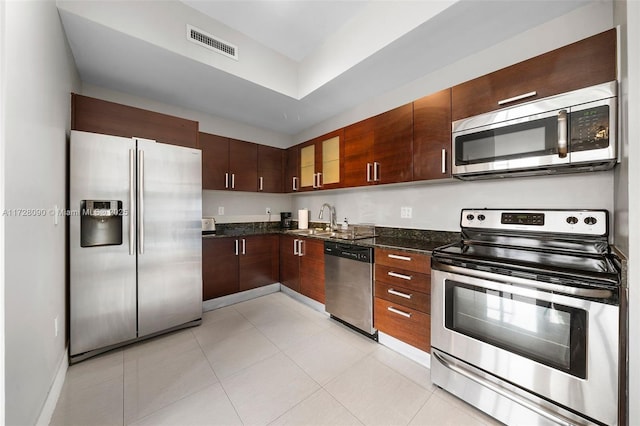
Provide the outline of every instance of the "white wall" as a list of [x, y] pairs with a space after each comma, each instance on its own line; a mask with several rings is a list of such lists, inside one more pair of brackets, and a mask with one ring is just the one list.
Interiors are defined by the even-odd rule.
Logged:
[[[4, 172], [6, 209], [51, 209], [56, 205], [61, 207], [65, 205], [66, 144], [70, 122], [70, 91], [79, 91], [80, 85], [54, 1], [17, 2], [11, 1], [5, 4], [6, 85], [4, 138], [6, 143]], [[36, 423], [59, 366], [66, 358], [66, 314], [65, 249], [66, 231], [64, 221], [54, 227], [54, 218], [48, 213], [44, 216], [15, 216], [5, 217], [5, 349], [6, 424], [23, 425]], [[57, 338], [54, 334], [54, 320], [57, 316], [60, 331]]]
[[163, 103], [97, 86], [84, 83], [82, 87], [82, 94], [88, 96], [175, 116], [198, 121], [200, 131], [233, 138], [281, 148], [286, 148], [294, 144], [292, 136], [251, 126], [231, 120], [192, 110]]
[[640, 407], [637, 403], [640, 399], [640, 325], [640, 195], [637, 187], [640, 180], [640, 147], [637, 143], [640, 139], [640, 124], [637, 119], [640, 115], [640, 1], [616, 1], [616, 24], [622, 25], [621, 98], [622, 110], [619, 118], [623, 121], [622, 167], [617, 170], [615, 182], [616, 192], [615, 205], [617, 218], [621, 225], [616, 228], [616, 245], [628, 256], [629, 262], [628, 276], [629, 296], [629, 345], [628, 349], [629, 359], [629, 396], [629, 417], [628, 424], [635, 425], [640, 424]]
[[[262, 222], [280, 220], [280, 212], [284, 211], [288, 212], [292, 211], [292, 200], [290, 195], [284, 194], [275, 194], [229, 191], [220, 190], [222, 191], [203, 190], [203, 216], [210, 217], [214, 217], [217, 223]], [[265, 213], [268, 206], [271, 210], [271, 217]], [[224, 211], [223, 215], [219, 215], [219, 207], [223, 207]]]
[[[335, 206], [339, 223], [347, 216], [350, 223], [372, 223], [382, 226], [450, 231], [459, 231], [460, 209], [465, 208], [597, 208], [613, 209], [613, 175], [611, 171], [594, 173], [574, 174], [555, 177], [515, 178], [501, 180], [479, 181], [452, 181], [433, 183], [421, 183], [409, 185], [393, 185], [375, 186], [345, 190], [324, 191], [317, 193], [302, 193], [293, 196], [293, 211], [296, 218], [298, 209], [307, 208], [311, 210], [311, 219], [316, 220], [322, 203], [327, 202]], [[400, 207], [412, 207], [412, 219], [407, 219], [400, 217]]]
[[[4, 253], [4, 230], [5, 226], [4, 215], [0, 219], [0, 421], [5, 420], [5, 345], [4, 320], [5, 316], [4, 303], [5, 284]], [[0, 2], [0, 170], [4, 170], [5, 164], [5, 132], [1, 129], [5, 129], [5, 102], [6, 98], [5, 93], [6, 83], [5, 74], [5, 30], [6, 26], [5, 15], [5, 2]], [[4, 211], [4, 192], [5, 183], [4, 173], [0, 173], [0, 211]]]

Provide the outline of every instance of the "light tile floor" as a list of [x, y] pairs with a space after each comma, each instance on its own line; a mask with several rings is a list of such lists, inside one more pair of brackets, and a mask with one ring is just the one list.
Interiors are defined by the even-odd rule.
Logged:
[[346, 425], [498, 425], [496, 421], [431, 384], [429, 370], [351, 330], [281, 293], [269, 295], [206, 313], [200, 327], [180, 331], [105, 354], [70, 367], [51, 424], [56, 425]]

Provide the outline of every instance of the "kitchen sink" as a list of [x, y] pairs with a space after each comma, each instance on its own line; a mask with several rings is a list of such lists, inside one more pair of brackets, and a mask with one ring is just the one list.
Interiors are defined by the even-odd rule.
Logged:
[[339, 239], [344, 240], [356, 240], [360, 239], [371, 238], [374, 236], [373, 233], [369, 234], [358, 234], [352, 230], [344, 231], [329, 231], [321, 229], [317, 229], [313, 228], [314, 229], [292, 230], [286, 232], [296, 235], [303, 235], [301, 236], [311, 235], [316, 236], [320, 238]]
[[331, 233], [331, 231], [327, 231], [323, 229], [309, 228], [310, 229], [306, 229], [290, 230], [286, 232], [289, 233], [296, 235], [307, 235], [324, 236]]

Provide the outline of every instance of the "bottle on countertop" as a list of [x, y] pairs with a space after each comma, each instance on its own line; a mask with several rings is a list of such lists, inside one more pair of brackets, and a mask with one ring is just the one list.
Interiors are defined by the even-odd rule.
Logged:
[[347, 218], [345, 218], [341, 226], [341, 230], [343, 231], [347, 231], [348, 229], [348, 223]]

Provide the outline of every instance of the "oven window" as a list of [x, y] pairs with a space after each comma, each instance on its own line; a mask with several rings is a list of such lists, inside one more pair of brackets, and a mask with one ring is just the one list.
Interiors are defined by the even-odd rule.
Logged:
[[447, 328], [533, 360], [581, 378], [586, 378], [586, 362], [587, 312], [583, 310], [457, 282], [450, 280], [445, 280], [445, 324]]
[[521, 158], [551, 155], [557, 154], [557, 141], [558, 129], [557, 124], [558, 120], [555, 115], [547, 118], [530, 121], [498, 128], [471, 133], [455, 137], [456, 151], [456, 165], [463, 165]]

